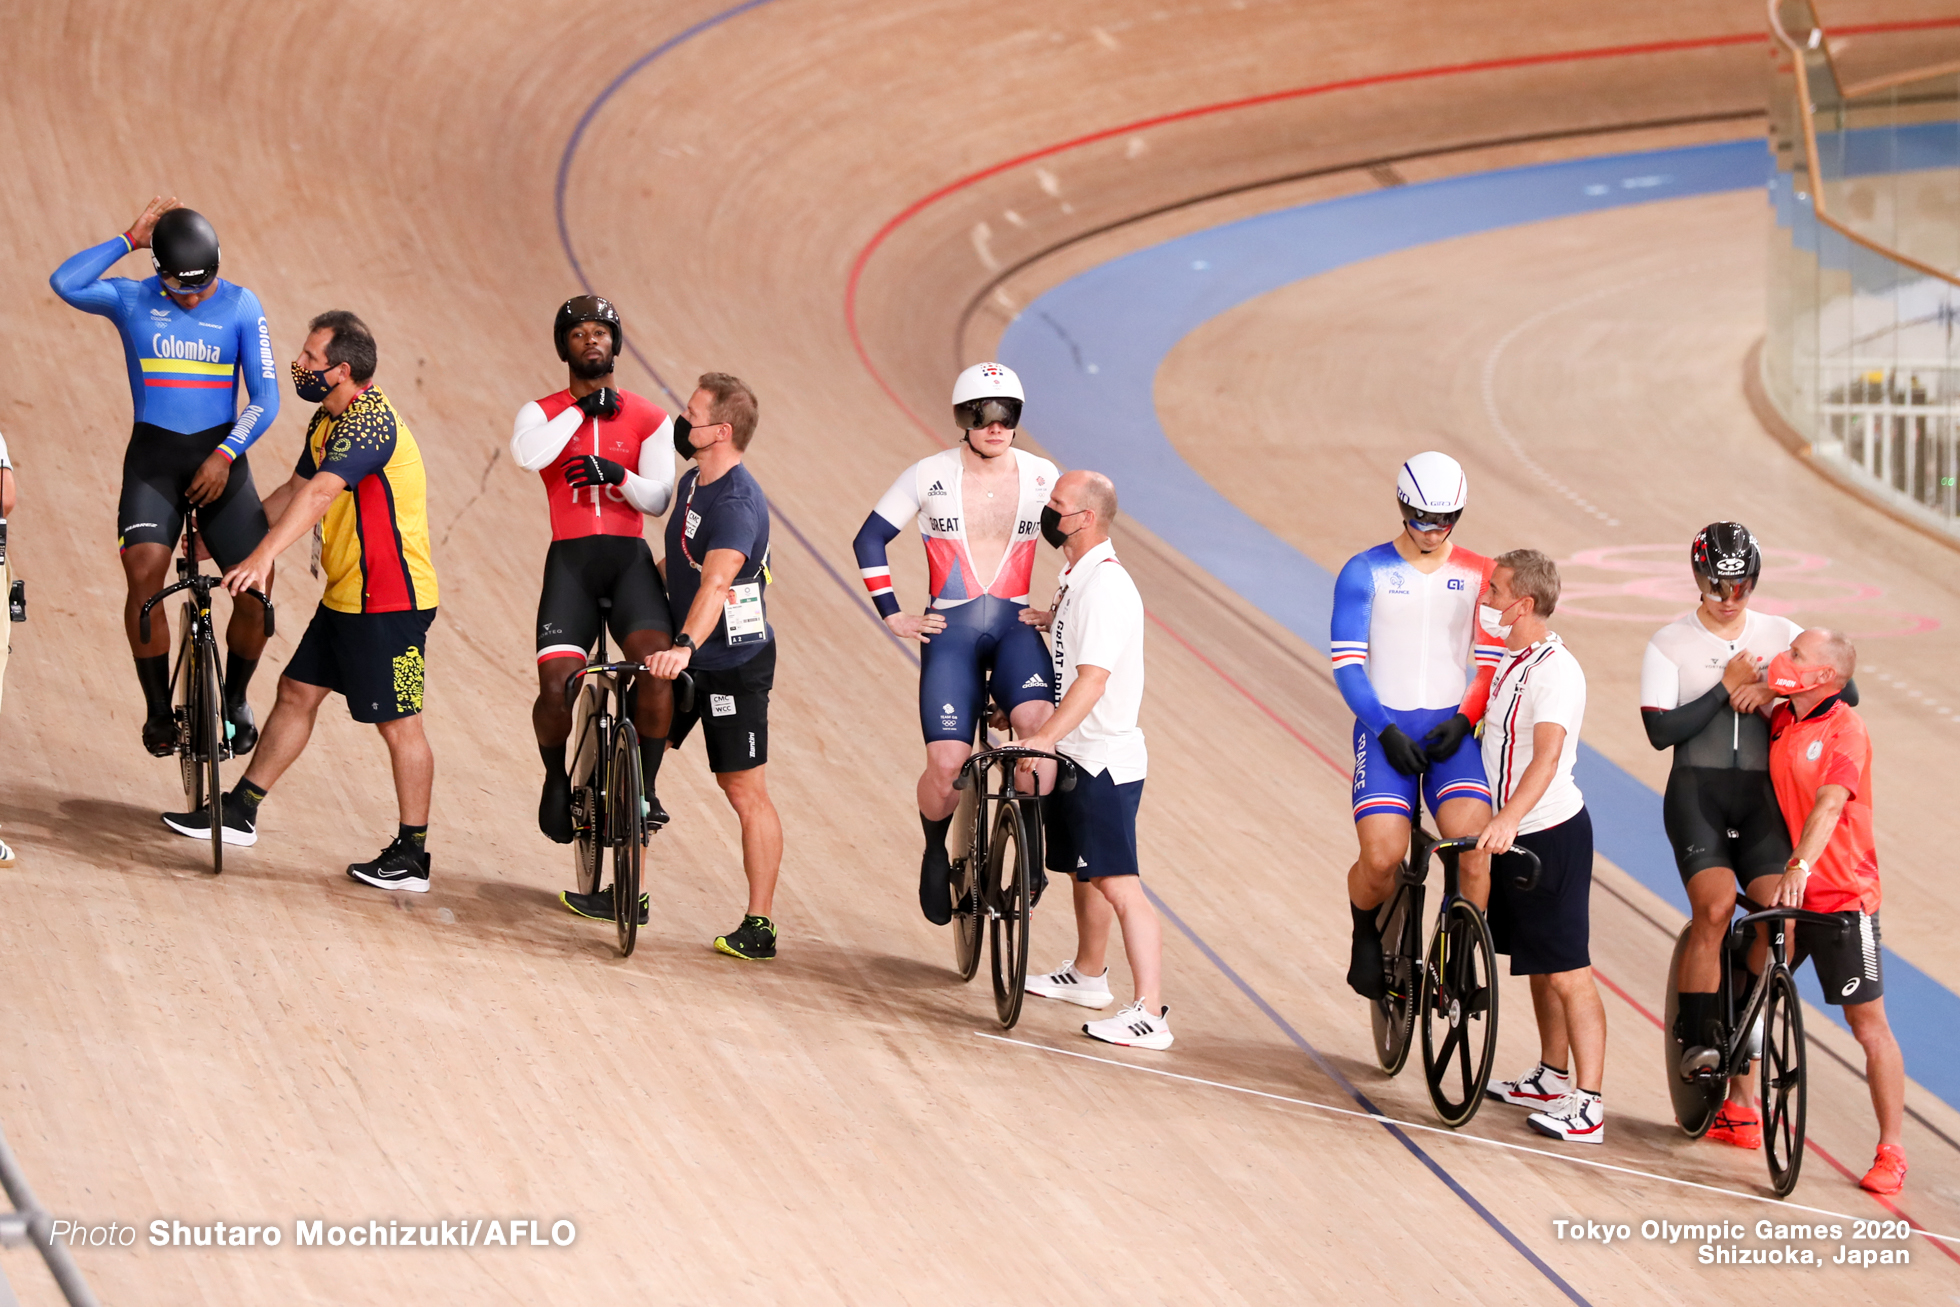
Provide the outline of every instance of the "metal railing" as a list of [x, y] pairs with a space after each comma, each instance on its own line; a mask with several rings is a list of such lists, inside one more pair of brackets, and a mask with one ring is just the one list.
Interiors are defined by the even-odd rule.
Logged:
[[[4, 1134], [0, 1131], [0, 1188], [4, 1188], [14, 1210], [0, 1215], [0, 1245], [12, 1247], [31, 1242], [39, 1252], [68, 1303], [73, 1307], [97, 1307], [97, 1300], [84, 1281], [68, 1247], [54, 1242], [52, 1235], [52, 1217], [38, 1203]], [[13, 1307], [14, 1298], [4, 1276], [0, 1273], [0, 1307]]]
[[1777, 221], [1772, 240], [1768, 328], [1762, 358], [1763, 389], [1824, 470], [1896, 513], [1949, 535], [1960, 536], [1960, 347], [1953, 338], [1960, 306], [1960, 65], [1948, 63], [1844, 84], [1832, 56], [1829, 37], [1809, 0], [1768, 0], [1769, 25], [1780, 52], [1770, 103], [1770, 132], [1776, 167], [1770, 185]]

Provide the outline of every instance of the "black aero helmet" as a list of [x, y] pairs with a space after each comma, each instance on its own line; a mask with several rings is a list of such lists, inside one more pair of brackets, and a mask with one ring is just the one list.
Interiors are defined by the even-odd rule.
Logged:
[[608, 325], [612, 338], [612, 359], [616, 360], [623, 348], [623, 325], [618, 311], [608, 299], [594, 295], [582, 295], [567, 300], [557, 312], [554, 327], [554, 340], [560, 360], [570, 362], [570, 357], [567, 339], [570, 331], [579, 323], [596, 322]]
[[1742, 524], [1734, 522], [1716, 522], [1705, 527], [1696, 535], [1691, 545], [1691, 566], [1698, 582], [1707, 582], [1711, 585], [1753, 583], [1758, 579], [1761, 568], [1761, 552], [1751, 532]]
[[201, 288], [215, 280], [219, 266], [219, 242], [214, 229], [203, 215], [186, 207], [166, 211], [157, 221], [151, 235], [151, 250], [154, 267], [159, 276], [168, 276], [184, 288]]

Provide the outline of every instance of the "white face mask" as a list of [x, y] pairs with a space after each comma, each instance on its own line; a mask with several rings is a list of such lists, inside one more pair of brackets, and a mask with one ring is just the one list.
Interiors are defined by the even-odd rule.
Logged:
[[1483, 627], [1503, 639], [1508, 639], [1513, 626], [1502, 622], [1503, 612], [1486, 604], [1479, 604], [1479, 620]]

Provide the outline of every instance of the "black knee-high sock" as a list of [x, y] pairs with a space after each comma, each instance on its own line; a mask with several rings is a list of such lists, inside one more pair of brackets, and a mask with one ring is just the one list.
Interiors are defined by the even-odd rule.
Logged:
[[952, 819], [951, 815], [945, 818], [936, 820], [926, 818], [922, 813], [920, 818], [927, 845], [928, 852], [935, 848], [943, 850]]
[[227, 652], [224, 684], [224, 698], [227, 706], [234, 706], [246, 700], [249, 683], [259, 663], [259, 659], [248, 659], [234, 653]]
[[566, 743], [561, 743], [554, 745], [538, 745], [539, 752], [547, 773], [547, 779], [558, 779], [566, 776]]
[[134, 659], [140, 686], [145, 697], [147, 714], [151, 717], [169, 716], [170, 711], [170, 677], [169, 654], [151, 656], [139, 656]]
[[1674, 1034], [1687, 1046], [1700, 1045], [1706, 1037], [1708, 1023], [1715, 1013], [1719, 995], [1712, 992], [1680, 992], [1677, 996], [1677, 1022]]

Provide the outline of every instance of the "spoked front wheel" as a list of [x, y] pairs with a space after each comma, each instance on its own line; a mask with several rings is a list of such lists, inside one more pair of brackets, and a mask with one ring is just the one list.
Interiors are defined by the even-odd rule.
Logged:
[[952, 922], [956, 967], [962, 982], [970, 981], [977, 971], [982, 953], [982, 923], [984, 914], [980, 899], [980, 877], [975, 870], [985, 856], [984, 842], [978, 855], [973, 847], [979, 797], [977, 784], [970, 784], [961, 792], [951, 831], [950, 847], [957, 851], [951, 858], [950, 892], [952, 899]]
[[1474, 1116], [1482, 1102], [1494, 1059], [1498, 1003], [1493, 944], [1483, 914], [1465, 899], [1452, 901], [1432, 941], [1424, 970], [1420, 1001], [1424, 1068], [1432, 1104], [1445, 1124], [1459, 1128]]
[[642, 772], [637, 733], [630, 719], [621, 723], [615, 734], [609, 777], [607, 807], [610, 820], [613, 867], [613, 902], [619, 950], [622, 957], [631, 956], [637, 940], [644, 846], [646, 837], [646, 818], [642, 797]]
[[187, 604], [184, 609], [179, 646], [172, 682], [173, 717], [178, 730], [177, 753], [186, 806], [193, 813], [206, 805], [205, 783], [207, 778], [198, 761], [195, 721], [197, 671], [196, 666], [193, 609]]
[[1787, 1198], [1797, 1183], [1804, 1151], [1806, 1119], [1806, 1053], [1801, 1008], [1792, 975], [1780, 967], [1771, 975], [1762, 1017], [1764, 1036], [1759, 1069], [1764, 1153], [1776, 1195]]
[[1032, 883], [1041, 850], [1038, 826], [1032, 826], [1020, 802], [1002, 803], [988, 847], [982, 898], [988, 912], [993, 983], [998, 1016], [1004, 1028], [1012, 1028], [1019, 1020], [1025, 992], [1032, 907]]
[[1375, 1051], [1381, 1068], [1390, 1076], [1398, 1074], [1405, 1064], [1413, 1039], [1421, 979], [1423, 886], [1405, 884], [1398, 885], [1391, 899], [1387, 919], [1382, 932], [1386, 994], [1371, 1004]]

